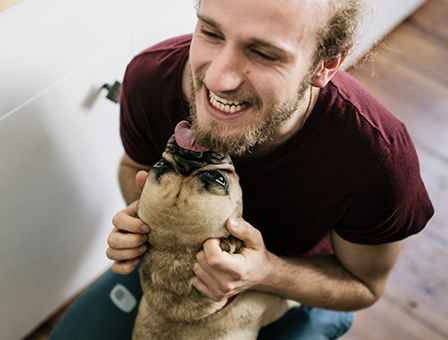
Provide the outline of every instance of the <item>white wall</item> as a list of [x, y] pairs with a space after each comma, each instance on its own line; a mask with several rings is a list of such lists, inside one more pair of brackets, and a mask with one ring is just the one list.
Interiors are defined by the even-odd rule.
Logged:
[[[76, 292], [102, 273], [111, 264], [105, 255], [107, 236], [112, 228], [111, 219], [116, 212], [124, 207], [118, 187], [116, 173], [119, 160], [123, 152], [118, 131], [118, 105], [106, 100], [101, 85], [122, 79], [125, 67], [132, 57], [141, 50], [163, 39], [192, 31], [195, 21], [192, 0], [168, 0], [164, 1], [144, 0], [25, 0], [0, 14], [0, 307], [0, 327], [2, 339], [18, 339], [25, 335]], [[391, 1], [381, 0], [379, 11], [383, 26], [392, 27], [411, 12], [421, 0]]]
[[385, 35], [393, 29], [406, 18], [428, 0], [375, 0], [377, 5], [378, 17], [378, 29], [373, 29], [380, 38]]

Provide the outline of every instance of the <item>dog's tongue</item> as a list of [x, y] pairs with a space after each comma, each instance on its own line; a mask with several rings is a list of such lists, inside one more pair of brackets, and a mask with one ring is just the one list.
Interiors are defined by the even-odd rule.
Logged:
[[196, 143], [192, 135], [189, 122], [185, 121], [180, 121], [175, 128], [175, 139], [177, 144], [182, 148], [196, 152], [205, 152], [210, 150]]

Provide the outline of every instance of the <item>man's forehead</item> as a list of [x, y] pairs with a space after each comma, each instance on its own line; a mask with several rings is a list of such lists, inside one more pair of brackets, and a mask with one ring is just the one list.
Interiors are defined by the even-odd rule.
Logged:
[[[264, 16], [266, 20], [273, 17], [277, 17], [280, 21], [286, 24], [299, 21], [302, 24], [307, 24], [316, 27], [325, 22], [334, 2], [340, 0], [255, 0], [237, 0], [239, 6], [235, 9], [235, 7], [227, 6], [226, 12], [232, 11], [251, 11], [264, 12]], [[222, 0], [197, 0], [196, 4], [198, 11], [201, 7], [204, 4]], [[226, 0], [224, 4], [229, 3]]]
[[283, 42], [292, 46], [301, 41], [309, 43], [309, 39], [316, 40], [316, 34], [326, 20], [329, 9], [331, 0], [225, 0], [202, 0], [202, 5], [198, 12], [198, 18], [204, 22], [211, 23], [217, 28], [226, 27], [231, 27], [232, 31], [237, 32], [242, 36], [249, 36], [256, 37], [265, 41], [276, 41], [276, 45]]
[[[297, 5], [301, 6], [310, 7], [315, 7], [318, 11], [322, 12], [326, 12], [329, 8], [331, 4], [339, 0], [277, 0], [272, 2], [280, 4], [283, 3], [283, 6]], [[196, 9], [199, 9], [204, 1], [209, 1], [207, 0], [195, 0], [195, 5]], [[247, 0], [240, 0], [241, 4]]]

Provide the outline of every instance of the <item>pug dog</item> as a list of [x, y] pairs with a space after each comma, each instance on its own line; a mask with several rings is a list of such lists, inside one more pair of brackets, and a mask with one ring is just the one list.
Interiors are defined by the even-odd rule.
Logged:
[[226, 228], [226, 220], [230, 217], [242, 218], [242, 190], [230, 156], [215, 153], [197, 145], [191, 135], [188, 122], [184, 121], [178, 124], [173, 135], [169, 140], [161, 160], [150, 169], [137, 210], [138, 217], [152, 228], [148, 236], [148, 250], [142, 258], [140, 276], [143, 293], [133, 331], [133, 340], [196, 340], [200, 339], [215, 340], [233, 340], [256, 339], [261, 327], [278, 319], [291, 305], [285, 300], [276, 296], [255, 291], [245, 291], [225, 301], [215, 302], [198, 292], [192, 285], [193, 272], [192, 268], [197, 254], [206, 240], [212, 238], [221, 239], [221, 249], [231, 253], [238, 253], [244, 245], [232, 236]]

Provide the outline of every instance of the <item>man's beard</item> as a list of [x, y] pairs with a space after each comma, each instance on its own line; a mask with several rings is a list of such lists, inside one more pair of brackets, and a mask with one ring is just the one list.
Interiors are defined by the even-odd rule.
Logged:
[[[245, 128], [237, 135], [228, 136], [224, 133], [231, 128], [226, 124], [214, 119], [208, 119], [207, 123], [211, 126], [210, 131], [204, 130], [198, 122], [196, 100], [196, 91], [201, 91], [206, 72], [199, 71], [196, 77], [197, 90], [195, 87], [191, 67], [190, 68], [190, 111], [191, 129], [195, 140], [198, 144], [206, 147], [220, 154], [226, 154], [234, 156], [241, 156], [257, 144], [261, 144], [265, 141], [285, 122], [291, 118], [298, 108], [303, 100], [306, 92], [310, 85], [314, 73], [309, 71], [299, 85], [297, 91], [291, 95], [284, 101], [267, 109], [263, 115], [262, 111], [262, 100], [256, 95], [246, 95], [244, 101], [250, 103], [253, 112], [251, 112], [252, 118]], [[240, 99], [245, 96], [243, 94], [236, 95], [237, 90], [226, 93]], [[220, 136], [213, 131], [222, 133]]]

